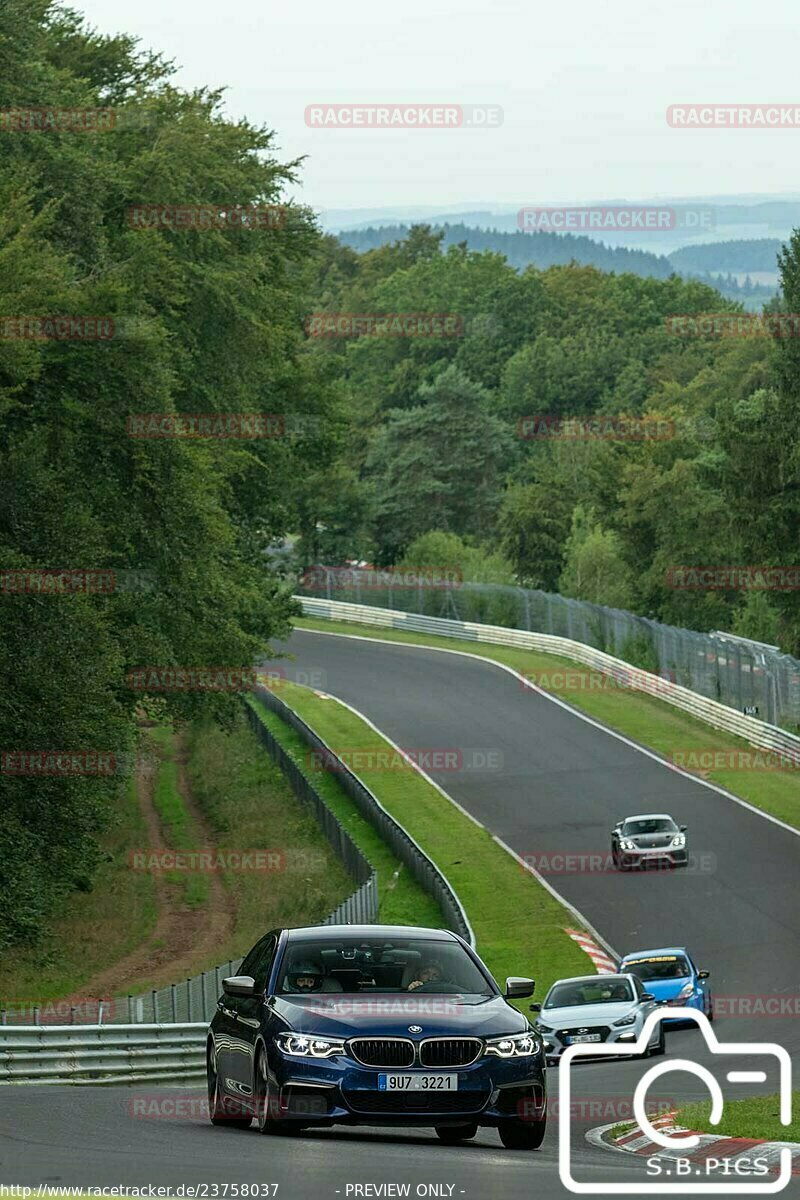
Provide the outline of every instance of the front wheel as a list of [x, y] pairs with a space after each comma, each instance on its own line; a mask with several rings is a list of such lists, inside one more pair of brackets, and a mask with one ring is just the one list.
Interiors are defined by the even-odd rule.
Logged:
[[243, 1106], [229, 1099], [222, 1093], [216, 1069], [213, 1046], [210, 1042], [207, 1051], [207, 1078], [209, 1115], [212, 1125], [236, 1128], [249, 1128], [252, 1120], [251, 1115], [246, 1114]]
[[268, 1065], [265, 1051], [261, 1048], [257, 1054], [255, 1066], [254, 1085], [255, 1113], [259, 1132], [264, 1135], [290, 1135], [300, 1131], [300, 1126], [296, 1122], [275, 1118], [276, 1104], [275, 1098], [270, 1095]]
[[662, 1055], [665, 1053], [666, 1046], [665, 1031], [663, 1020], [660, 1024], [660, 1033], [659, 1040], [655, 1046], [648, 1049], [647, 1057], [652, 1057]]
[[501, 1141], [505, 1148], [515, 1150], [538, 1150], [544, 1139], [546, 1128], [546, 1118], [543, 1113], [542, 1119], [538, 1121], [522, 1121], [515, 1118], [502, 1121], [498, 1127]]
[[462, 1141], [470, 1139], [476, 1136], [478, 1128], [477, 1122], [456, 1126], [440, 1126], [436, 1127], [436, 1134], [443, 1143], [448, 1144], [455, 1144]]

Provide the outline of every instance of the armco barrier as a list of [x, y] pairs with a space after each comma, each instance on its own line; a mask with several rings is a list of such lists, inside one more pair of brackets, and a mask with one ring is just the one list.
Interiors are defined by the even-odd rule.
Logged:
[[[440, 908], [447, 926], [458, 933], [474, 947], [475, 941], [474, 934], [460, 900], [441, 871], [413, 838], [386, 810], [377, 798], [349, 768], [342, 763], [337, 770], [337, 781], [354, 803], [363, 817], [373, 826], [398, 859], [405, 864], [422, 888], [435, 898]], [[310, 748], [318, 752], [325, 758], [337, 757], [334, 752], [294, 711], [267, 688], [260, 686], [255, 689], [256, 696], [268, 707], [279, 715], [296, 730]]]
[[518, 647], [563, 656], [610, 675], [622, 686], [653, 696], [716, 728], [740, 737], [758, 748], [774, 751], [800, 763], [800, 738], [778, 727], [748, 716], [659, 676], [640, 670], [621, 660], [580, 642], [557, 636], [435, 617], [363, 605], [297, 596], [305, 615], [320, 618], [436, 635], [481, 643]]
[[157, 1081], [205, 1078], [205, 1047], [208, 1026], [204, 1023], [156, 1024], [69, 1026], [7, 1026], [0, 1028], [0, 1083], [65, 1083], [86, 1084]]

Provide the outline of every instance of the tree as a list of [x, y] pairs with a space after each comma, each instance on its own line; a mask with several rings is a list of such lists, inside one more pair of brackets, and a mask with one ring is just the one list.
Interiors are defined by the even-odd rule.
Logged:
[[578, 505], [573, 514], [571, 531], [566, 543], [565, 564], [560, 580], [559, 590], [564, 595], [616, 608], [630, 608], [633, 601], [633, 591], [629, 568], [624, 560], [620, 537], [612, 531], [604, 529]]

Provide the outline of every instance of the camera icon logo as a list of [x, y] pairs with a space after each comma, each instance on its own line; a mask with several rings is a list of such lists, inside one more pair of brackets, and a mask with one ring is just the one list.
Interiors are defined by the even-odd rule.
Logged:
[[[631, 1182], [582, 1182], [574, 1178], [572, 1168], [571, 1121], [563, 1115], [570, 1112], [572, 1063], [583, 1058], [615, 1058], [625, 1056], [643, 1056], [653, 1039], [655, 1027], [664, 1018], [693, 1021], [700, 1029], [712, 1055], [763, 1056], [778, 1060], [780, 1124], [791, 1124], [792, 1078], [791, 1059], [786, 1049], [774, 1043], [723, 1043], [718, 1040], [707, 1017], [698, 1009], [670, 1007], [668, 1014], [656, 1011], [648, 1016], [636, 1041], [630, 1044], [578, 1044], [570, 1046], [562, 1054], [559, 1065], [560, 1112], [559, 1117], [559, 1173], [562, 1184], [569, 1192], [579, 1195], [692, 1195], [773, 1194], [783, 1190], [790, 1182], [792, 1171], [792, 1151], [788, 1148], [781, 1149], [779, 1173], [768, 1182], [698, 1182], [696, 1178], [686, 1178], [684, 1182], [657, 1183], [637, 1178]], [[670, 1058], [648, 1069], [636, 1085], [633, 1100], [633, 1112], [638, 1126], [657, 1145], [672, 1153], [689, 1151], [699, 1146], [699, 1138], [693, 1134], [671, 1136], [655, 1127], [646, 1111], [647, 1091], [654, 1081], [669, 1072], [685, 1071], [702, 1080], [708, 1088], [712, 1102], [710, 1120], [715, 1127], [723, 1120], [724, 1102], [721, 1084], [707, 1067], [684, 1058]], [[729, 1083], [764, 1083], [768, 1077], [764, 1070], [728, 1070], [724, 1076]]]

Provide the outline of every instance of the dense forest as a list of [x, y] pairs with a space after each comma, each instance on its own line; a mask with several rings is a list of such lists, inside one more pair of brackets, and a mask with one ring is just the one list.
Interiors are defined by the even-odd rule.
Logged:
[[[678, 564], [791, 564], [796, 560], [800, 510], [800, 424], [796, 339], [678, 336], [670, 315], [736, 310], [708, 285], [674, 276], [663, 281], [573, 265], [517, 271], [500, 255], [452, 245], [444, 249], [442, 232], [418, 225], [401, 241], [361, 254], [328, 237], [318, 284], [318, 308], [332, 313], [421, 312], [460, 314], [464, 336], [447, 338], [397, 337], [316, 338], [315, 357], [335, 361], [353, 427], [335, 464], [308, 487], [300, 550], [303, 561], [465, 564], [465, 578], [525, 584], [620, 607], [694, 629], [725, 628], [797, 651], [800, 640], [798, 593], [678, 591], [666, 585], [668, 567]], [[670, 435], [639, 440], [620, 437], [527, 437], [522, 419], [536, 414], [552, 417], [644, 417]], [[782, 280], [788, 312], [798, 311], [797, 237], [782, 256]]]
[[[271, 131], [225, 117], [219, 91], [178, 89], [170, 65], [123, 36], [102, 37], [47, 0], [6, 0], [0, 39], [0, 111], [113, 112], [114, 121], [92, 129], [0, 125], [0, 406], [1, 665], [0, 880], [0, 947], [35, 941], [62, 895], [91, 885], [100, 843], [133, 750], [143, 697], [129, 675], [141, 667], [247, 666], [291, 625], [293, 578], [267, 567], [270, 546], [294, 544], [295, 567], [360, 559], [382, 564], [458, 565], [466, 578], [523, 583], [620, 606], [700, 630], [720, 626], [799, 650], [799, 593], [680, 592], [666, 586], [667, 569], [677, 564], [794, 564], [800, 523], [800, 354], [795, 338], [681, 336], [668, 328], [669, 316], [735, 309], [706, 283], [639, 270], [637, 252], [615, 251], [598, 266], [552, 261], [533, 266], [422, 225], [362, 253], [320, 231], [312, 212], [290, 201], [299, 166], [276, 159]], [[671, 431], [659, 439], [520, 437], [523, 417], [643, 417]], [[455, 334], [329, 336], [313, 314], [451, 314]], [[228, 429], [246, 414], [269, 414], [268, 435], [132, 437], [144, 413], [160, 428], [180, 414], [204, 414], [210, 427]], [[112, 773], [31, 776], [17, 771], [19, 752], [71, 751], [89, 747], [117, 764]], [[281, 220], [261, 225], [255, 218], [202, 226], [131, 221], [132, 210], [193, 204], [235, 214], [280, 208]], [[206, 715], [227, 721], [236, 697], [209, 690], [161, 694], [161, 711], [179, 722]], [[800, 312], [800, 236], [780, 256], [784, 305]], [[107, 336], [75, 338], [58, 333], [78, 319]], [[554, 254], [548, 234], [509, 239]], [[101, 572], [111, 586], [85, 587], [86, 572]]]
[[[775, 296], [775, 288], [744, 281], [740, 284], [731, 274], [723, 280], [713, 280], [715, 272], [776, 271], [776, 251], [781, 245], [773, 240], [717, 243], [685, 247], [666, 256], [636, 249], [610, 246], [587, 236], [547, 232], [509, 232], [447, 223], [431, 227], [436, 234], [442, 233], [442, 246], [465, 244], [471, 250], [501, 253], [512, 266], [520, 269], [531, 265], [542, 268], [574, 262], [608, 271], [632, 273], [645, 277], [667, 279], [675, 272], [713, 282], [722, 295], [735, 301], [747, 302], [748, 308], [770, 300]], [[338, 239], [360, 253], [407, 238], [409, 230], [407, 225], [387, 225], [341, 232]], [[726, 247], [745, 246], [744, 261], [740, 266], [733, 250], [729, 249], [722, 253], [718, 262], [713, 250], [720, 245]], [[763, 252], [753, 248], [766, 246]]]

